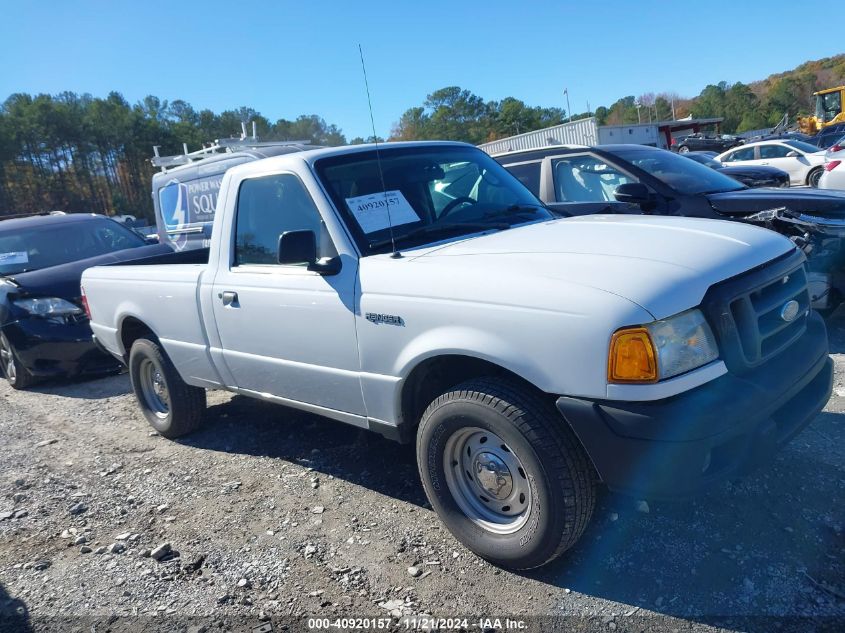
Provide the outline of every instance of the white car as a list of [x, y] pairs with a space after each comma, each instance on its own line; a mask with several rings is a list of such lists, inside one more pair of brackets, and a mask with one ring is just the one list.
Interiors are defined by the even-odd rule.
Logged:
[[845, 190], [845, 149], [839, 149], [839, 151], [832, 152], [828, 152], [826, 156], [826, 162], [823, 173], [818, 184], [819, 188], [826, 189]]
[[816, 188], [824, 169], [825, 157], [825, 151], [808, 143], [792, 139], [782, 139], [750, 143], [732, 149], [717, 156], [716, 160], [727, 166], [742, 165], [765, 165], [775, 167], [790, 174], [790, 185], [808, 185]]

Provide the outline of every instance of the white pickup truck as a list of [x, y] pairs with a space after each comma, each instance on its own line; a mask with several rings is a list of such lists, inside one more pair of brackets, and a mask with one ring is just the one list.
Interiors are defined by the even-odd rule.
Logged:
[[221, 185], [210, 249], [87, 270], [82, 279], [96, 341], [127, 364], [140, 407], [154, 428], [168, 438], [190, 432], [202, 422], [206, 389], [223, 389], [313, 412], [405, 442], [416, 441], [420, 476], [432, 506], [455, 536], [476, 553], [505, 567], [532, 568], [550, 561], [578, 541], [593, 512], [597, 483], [638, 495], [675, 496], [741, 474], [785, 444], [817, 415], [829, 398], [833, 379], [824, 323], [809, 307], [804, 257], [788, 239], [764, 229], [722, 221], [634, 216], [557, 218], [501, 166], [477, 148], [457, 143], [393, 143], [386, 145], [313, 150], [261, 160], [229, 169]]

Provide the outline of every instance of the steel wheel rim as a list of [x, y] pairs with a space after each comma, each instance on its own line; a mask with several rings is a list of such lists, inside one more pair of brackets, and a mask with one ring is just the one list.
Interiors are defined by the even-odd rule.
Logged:
[[516, 455], [500, 437], [494, 433], [477, 427], [465, 427], [452, 434], [446, 442], [444, 450], [444, 466], [446, 482], [453, 498], [463, 513], [475, 524], [490, 532], [497, 534], [512, 534], [524, 526], [530, 513], [532, 502], [531, 490], [525, 469]]
[[139, 384], [146, 406], [158, 417], [164, 419], [169, 413], [169, 392], [161, 368], [150, 359], [143, 359], [139, 367]]
[[685, 146], [681, 146], [683, 147], [679, 148], [679, 153], [687, 153], [691, 150]]

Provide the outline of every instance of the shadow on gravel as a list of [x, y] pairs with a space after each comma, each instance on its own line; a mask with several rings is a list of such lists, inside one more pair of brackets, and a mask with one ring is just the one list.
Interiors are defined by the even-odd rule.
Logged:
[[186, 445], [209, 450], [275, 458], [307, 466], [324, 475], [330, 475], [394, 498], [420, 506], [428, 504], [417, 471], [413, 446], [404, 446], [385, 439], [374, 433], [293, 409], [242, 396], [234, 396], [230, 401], [209, 406], [202, 429], [176, 441]]
[[[555, 564], [526, 575], [554, 586], [621, 603], [619, 612], [632, 615], [641, 609], [727, 627], [753, 631], [820, 630], [845, 630], [845, 514], [845, 471], [840, 448], [845, 440], [843, 413], [824, 413], [770, 464], [740, 482], [727, 483], [694, 500], [670, 502], [649, 502], [648, 512], [634, 500], [607, 493], [601, 498], [592, 524], [578, 546]], [[728, 626], [725, 618], [741, 619]]]
[[0, 633], [24, 633], [33, 630], [30, 623], [28, 610], [24, 602], [19, 599], [11, 597], [1, 583], [0, 585]]
[[103, 376], [90, 376], [67, 379], [56, 379], [39, 383], [27, 390], [31, 392], [56, 395], [66, 397], [90, 400], [104, 399], [126, 394], [132, 390], [128, 374], [122, 373]]
[[[650, 502], [648, 514], [637, 509], [637, 501], [607, 493], [603, 494], [591, 525], [578, 547], [554, 564], [523, 575], [556, 588], [619, 602], [619, 613], [649, 611], [729, 628], [787, 631], [776, 624], [788, 615], [821, 617], [821, 629], [804, 619], [792, 622], [801, 630], [821, 630], [845, 617], [845, 602], [836, 596], [845, 590], [845, 538], [842, 509], [845, 505], [845, 473], [839, 447], [845, 445], [845, 424], [842, 413], [824, 413], [769, 465], [741, 482], [725, 484], [694, 501]], [[237, 395], [229, 401], [209, 406], [206, 426], [179, 442], [201, 449], [274, 458], [310, 466], [316, 471], [422, 507], [427, 505], [417, 472], [413, 448], [396, 444], [371, 433], [309, 414]]]
[[830, 351], [833, 354], [840, 354], [845, 353], [845, 305], [835, 311], [826, 321], [828, 332]]

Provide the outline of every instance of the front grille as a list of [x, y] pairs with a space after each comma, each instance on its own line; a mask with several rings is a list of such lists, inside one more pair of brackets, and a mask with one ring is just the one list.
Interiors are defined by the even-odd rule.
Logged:
[[[749, 370], [765, 362], [785, 349], [805, 332], [810, 306], [810, 300], [803, 254], [797, 251], [749, 272], [716, 285], [707, 292], [703, 306], [719, 342], [722, 355], [729, 369], [738, 372]], [[786, 303], [793, 300], [798, 303], [798, 315], [793, 321], [786, 321], [781, 316], [781, 311]]]

